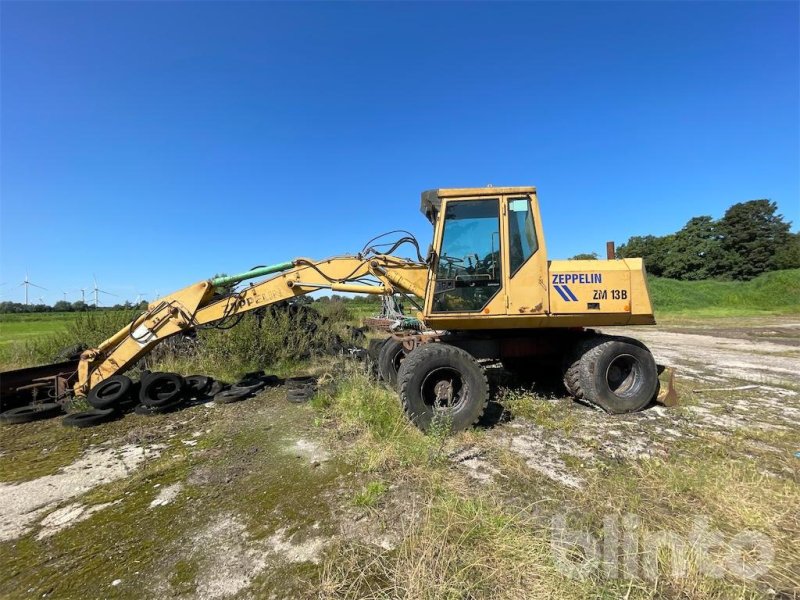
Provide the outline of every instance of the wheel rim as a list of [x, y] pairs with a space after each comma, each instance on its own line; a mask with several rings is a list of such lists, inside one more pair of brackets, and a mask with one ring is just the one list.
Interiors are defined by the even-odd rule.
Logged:
[[609, 364], [607, 368], [605, 377], [608, 388], [615, 395], [622, 398], [628, 397], [636, 393], [642, 380], [642, 368], [640, 362], [633, 356], [629, 354], [621, 354], [613, 359]]
[[398, 372], [401, 364], [405, 358], [405, 351], [401, 347], [397, 352], [393, 358], [392, 363], [396, 372]]
[[421, 396], [425, 404], [435, 411], [445, 411], [457, 409], [464, 401], [468, 392], [468, 386], [458, 370], [448, 367], [442, 367], [429, 372], [421, 383]]

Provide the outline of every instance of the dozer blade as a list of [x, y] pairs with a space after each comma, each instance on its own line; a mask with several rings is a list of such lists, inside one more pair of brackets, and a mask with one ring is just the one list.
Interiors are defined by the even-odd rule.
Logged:
[[77, 377], [77, 368], [79, 359], [46, 365], [0, 372], [0, 411], [37, 402], [53, 402], [66, 398]]
[[[661, 383], [660, 390], [656, 399], [660, 403], [667, 407], [673, 407], [678, 405], [679, 401], [679, 397], [674, 385], [674, 381], [675, 369], [672, 367], [665, 367], [660, 376]], [[664, 380], [666, 380], [666, 385], [664, 384]]]

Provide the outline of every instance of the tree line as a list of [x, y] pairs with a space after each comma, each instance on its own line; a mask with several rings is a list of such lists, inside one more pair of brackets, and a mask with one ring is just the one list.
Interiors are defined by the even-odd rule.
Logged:
[[776, 203], [766, 199], [758, 199], [735, 204], [728, 208], [723, 217], [716, 220], [708, 215], [693, 217], [677, 232], [662, 236], [633, 236], [616, 250], [617, 258], [642, 257], [648, 273], [655, 276], [684, 280], [725, 279], [732, 280], [749, 280], [765, 272], [785, 269], [800, 268], [800, 233], [790, 233], [791, 223], [778, 213]]
[[139, 303], [135, 303], [127, 302], [108, 307], [96, 307], [83, 301], [70, 302], [62, 300], [52, 305], [42, 304], [26, 304], [18, 302], [12, 302], [8, 301], [0, 302], [0, 314], [7, 313], [36, 313], [59, 312], [81, 312], [111, 310], [128, 310], [136, 308], [143, 310], [147, 308], [147, 302], [143, 301]]

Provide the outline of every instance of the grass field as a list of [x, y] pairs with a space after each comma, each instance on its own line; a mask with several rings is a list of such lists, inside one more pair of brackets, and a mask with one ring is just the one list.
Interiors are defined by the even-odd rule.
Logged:
[[718, 281], [682, 281], [658, 278], [650, 278], [648, 282], [657, 317], [663, 315], [676, 315], [702, 317], [747, 316], [800, 313], [800, 269], [766, 273], [748, 282]]
[[42, 336], [65, 331], [69, 324], [74, 321], [78, 313], [66, 312], [56, 312], [52, 313], [30, 313], [0, 314], [0, 346], [14, 342], [30, 340]]

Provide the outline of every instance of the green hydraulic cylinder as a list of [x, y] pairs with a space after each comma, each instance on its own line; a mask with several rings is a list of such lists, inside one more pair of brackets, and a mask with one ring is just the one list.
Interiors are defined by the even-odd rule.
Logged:
[[215, 287], [233, 284], [246, 280], [262, 276], [287, 270], [294, 266], [294, 262], [286, 262], [273, 265], [256, 268], [249, 271], [234, 275], [218, 277], [211, 280], [211, 284]]

